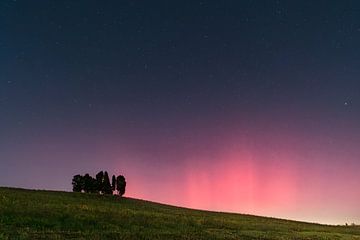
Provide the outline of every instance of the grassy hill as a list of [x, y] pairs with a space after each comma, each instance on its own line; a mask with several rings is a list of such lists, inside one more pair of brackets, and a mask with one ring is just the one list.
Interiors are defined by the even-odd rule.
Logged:
[[288, 239], [360, 239], [360, 227], [351, 227], [329, 226], [246, 215], [193, 210], [154, 203], [135, 199], [75, 193], [48, 191], [41, 191], [7, 188], [0, 188], [0, 239], [145, 239]]

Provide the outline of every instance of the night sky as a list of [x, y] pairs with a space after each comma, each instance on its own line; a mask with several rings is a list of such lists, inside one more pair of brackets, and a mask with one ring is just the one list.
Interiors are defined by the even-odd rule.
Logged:
[[124, 174], [128, 182], [126, 196], [194, 208], [245, 213], [327, 223], [360, 223], [360, 26], [360, 1], [103, 1], [50, 1], [2, 0], [0, 4], [0, 186], [71, 191], [71, 176], [80, 173], [96, 174], [99, 170], [108, 170], [110, 174]]

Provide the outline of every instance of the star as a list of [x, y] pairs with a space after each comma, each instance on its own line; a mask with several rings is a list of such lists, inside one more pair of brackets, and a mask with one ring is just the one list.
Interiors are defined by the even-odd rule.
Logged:
[[345, 106], [350, 106], [351, 105], [351, 101], [346, 101], [342, 104]]

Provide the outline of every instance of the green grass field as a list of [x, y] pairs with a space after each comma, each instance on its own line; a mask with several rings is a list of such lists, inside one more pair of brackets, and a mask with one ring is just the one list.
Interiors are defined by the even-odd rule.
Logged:
[[246, 215], [201, 211], [169, 206], [135, 199], [87, 194], [49, 191], [39, 191], [9, 188], [0, 188], [0, 239], [300, 239], [360, 239], [360, 227], [352, 226], [329, 226]]

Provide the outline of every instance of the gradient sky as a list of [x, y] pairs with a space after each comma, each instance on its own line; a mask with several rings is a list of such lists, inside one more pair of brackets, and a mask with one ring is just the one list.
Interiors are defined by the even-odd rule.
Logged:
[[360, 223], [360, 6], [359, 1], [149, 1], [45, 1], [1, 0], [0, 5], [0, 185], [38, 189], [71, 190], [71, 177], [79, 173], [93, 174], [103, 169], [116, 174], [124, 174], [128, 182], [126, 196], [195, 208], [236, 212], [335, 224]]

